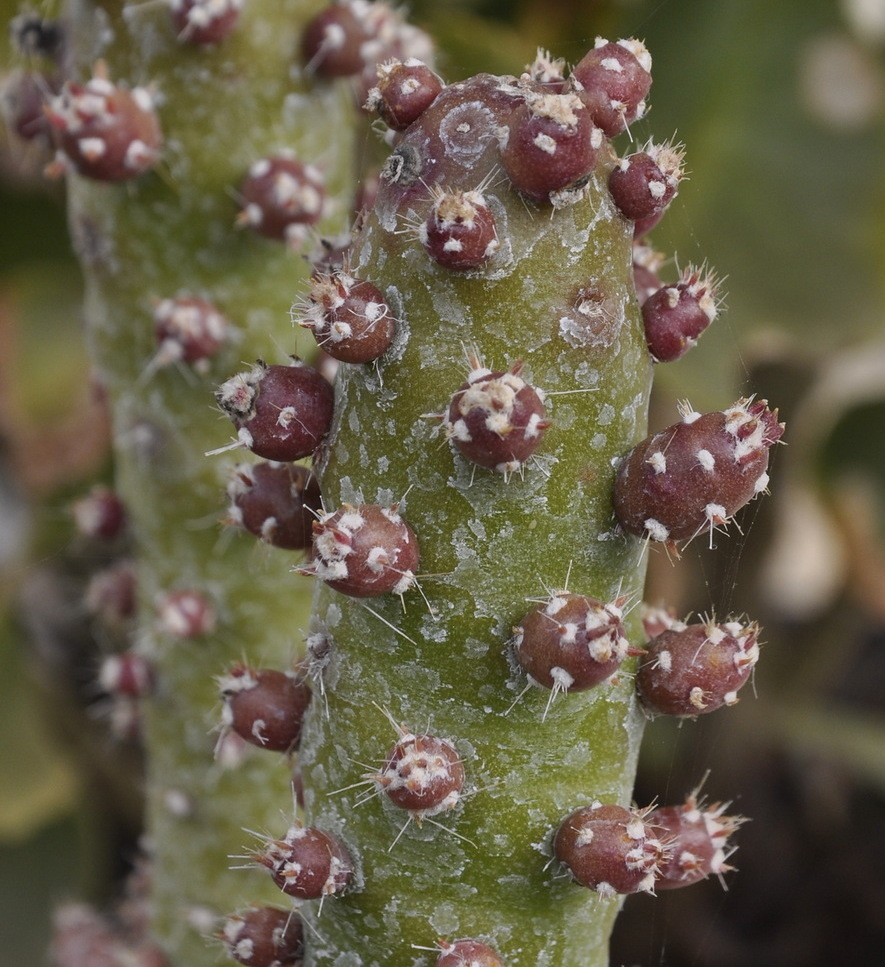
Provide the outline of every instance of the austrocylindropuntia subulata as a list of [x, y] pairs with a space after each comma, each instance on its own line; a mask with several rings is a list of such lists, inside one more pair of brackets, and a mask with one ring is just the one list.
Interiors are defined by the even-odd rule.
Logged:
[[[398, 336], [372, 367], [343, 364], [338, 371], [334, 420], [314, 462], [326, 507], [345, 506], [318, 521], [311, 561], [300, 570], [320, 577], [311, 634], [324, 641], [324, 700], [308, 709], [299, 756], [306, 818], [321, 827], [344, 829], [360, 864], [360, 881], [336, 903], [301, 911], [322, 936], [313, 953], [319, 964], [358, 948], [364, 964], [410, 965], [412, 938], [428, 934], [482, 938], [507, 963], [602, 964], [606, 959], [607, 930], [621, 894], [653, 890], [661, 875], [691, 880], [689, 849], [675, 874], [669, 865], [676, 831], [661, 837], [645, 811], [628, 806], [637, 744], [653, 700], [633, 691], [638, 662], [654, 663], [633, 604], [641, 598], [644, 552], [655, 539], [672, 548], [725, 523], [767, 484], [768, 451], [783, 429], [766, 404], [744, 399], [719, 415], [686, 415], [683, 425], [642, 442], [651, 369], [691, 348], [717, 307], [716, 280], [693, 268], [669, 292], [656, 274], [663, 261], [639, 235], [663, 213], [681, 178], [681, 149], [649, 143], [627, 182], [609, 139], [643, 114], [651, 61], [642, 43], [599, 41], [571, 76], [545, 53], [519, 77], [481, 76], [435, 89], [410, 125], [398, 122], [376, 199], [345, 258], [349, 273], [374, 285], [397, 320]], [[458, 798], [439, 824], [398, 820], [390, 791], [402, 789], [401, 810], [431, 816], [399, 769], [417, 750], [393, 750], [382, 768], [360, 775], [351, 764], [377, 761], [377, 715], [371, 703], [382, 703], [394, 720], [421, 723], [420, 742], [456, 735], [471, 790]], [[371, 595], [364, 562], [377, 555], [376, 574], [392, 555], [379, 541], [358, 549], [355, 509], [399, 503], [421, 557], [420, 571], [410, 565], [407, 595], [389, 578]], [[718, 647], [734, 638], [742, 657], [717, 695], [710, 672], [697, 704], [727, 705], [756, 658], [745, 635], [728, 623], [706, 635]], [[386, 117], [385, 88], [394, 69], [384, 69], [368, 105]], [[387, 919], [366, 948], [366, 924], [395, 907], [396, 931]], [[697, 877], [726, 868], [715, 848]], [[466, 357], [470, 374], [459, 387], [452, 378]], [[366, 794], [367, 780], [386, 796]]]
[[[232, 876], [244, 898], [261, 879], [294, 898], [304, 919], [305, 962], [407, 967], [473, 943], [503, 964], [595, 967], [607, 962], [607, 938], [622, 892], [650, 889], [668, 859], [668, 843], [645, 830], [646, 812], [630, 808], [634, 767], [645, 716], [635, 689], [644, 555], [655, 541], [675, 546], [718, 527], [767, 484], [767, 450], [781, 433], [775, 417], [761, 404], [743, 400], [722, 414], [683, 420], [713, 434], [675, 449], [645, 436], [649, 383], [657, 355], [638, 306], [655, 298], [658, 261], [633, 250], [655, 212], [629, 207], [610, 180], [649, 93], [651, 58], [639, 40], [600, 41], [571, 71], [544, 53], [520, 75], [431, 83], [419, 109], [384, 96], [383, 75], [366, 84], [366, 61], [379, 49], [409, 65], [406, 36], [389, 29], [389, 7], [350, 0], [319, 16], [306, 42], [287, 26], [285, 81], [231, 111], [209, 66], [246, 50], [265, 71], [264, 50], [250, 26], [277, 14], [259, 0], [220, 43], [185, 45], [165, 9], [136, 13], [154, 22], [156, 43], [191, 57], [192, 69], [168, 73], [156, 91], [164, 148], [121, 187], [68, 164], [75, 238], [89, 271], [97, 347], [115, 399], [122, 480], [149, 492], [132, 512], [149, 559], [140, 596], [148, 603], [145, 633], [156, 656], [157, 687], [146, 717], [147, 739], [160, 749], [149, 796], [158, 885], [157, 926], [165, 947], [186, 963], [200, 963], [193, 924], [214, 900], [215, 882]], [[200, 291], [243, 322], [250, 358], [277, 358], [290, 335], [287, 311], [307, 273], [291, 249], [312, 246], [343, 198], [340, 152], [318, 142], [315, 119], [351, 100], [354, 88], [396, 129], [373, 207], [341, 264], [317, 266], [313, 275], [341, 271], [379, 292], [396, 332], [379, 355], [340, 360], [334, 394], [315, 369], [261, 363], [221, 384], [218, 401], [236, 426], [235, 448], [283, 465], [312, 459], [323, 501], [307, 562], [297, 565], [281, 546], [249, 557], [227, 558], [204, 500], [222, 493], [232, 457], [203, 458], [224, 431], [198, 418], [213, 388], [202, 383], [195, 403], [186, 386], [200, 371], [168, 365], [141, 378], [157, 346], [148, 307], [165, 294]], [[257, 638], [273, 652], [290, 650], [301, 625], [286, 612], [295, 569], [319, 578], [309, 639], [324, 645], [310, 672], [313, 694], [297, 740], [303, 811], [280, 840], [268, 839], [247, 873], [203, 875], [195, 893], [183, 869], [207, 866], [203, 835], [210, 826], [268, 828], [269, 820], [249, 818], [255, 799], [276, 813], [282, 799], [248, 771], [272, 758], [283, 787], [292, 779], [287, 757], [256, 754], [228, 773], [207, 754], [203, 768], [226, 793], [216, 800], [194, 779], [193, 733], [205, 741], [205, 708], [218, 701], [211, 682]], [[607, 674], [584, 688], [530, 688], [513, 652], [513, 628], [562, 586], [615, 611]], [[437, 737], [455, 750], [452, 787], [437, 804], [395, 803], [387, 791], [400, 783], [398, 756], [386, 754], [374, 702], [421, 737]], [[109, 56], [134, 34], [115, 13], [115, 30], [86, 45], [94, 20], [84, 16], [73, 27], [82, 48], [108, 56], [108, 73], [126, 91], [151, 82], [157, 54], [151, 45]], [[568, 854], [563, 822], [583, 809], [630, 842], [619, 867], [594, 873]], [[168, 807], [171, 776], [181, 780], [200, 820], [188, 831]], [[243, 139], [204, 117], [250, 116], [263, 114], [267, 134]], [[299, 123], [311, 138], [280, 135], [311, 83], [320, 100]], [[481, 405], [450, 409], [475, 358], [490, 370], [463, 390]], [[155, 265], [135, 296], [119, 280], [149, 254]], [[137, 340], [111, 335], [116, 317], [144, 323]], [[257, 305], [259, 291], [284, 279], [285, 298]], [[312, 384], [313, 404], [288, 395], [289, 382]], [[669, 479], [694, 501], [690, 507], [659, 491]], [[331, 76], [350, 76], [346, 99], [335, 93]], [[705, 474], [727, 480], [725, 489], [707, 489]], [[694, 321], [680, 337], [688, 348], [697, 337]], [[261, 743], [260, 716], [244, 728]], [[396, 532], [378, 538], [379, 514]], [[589, 653], [599, 638], [584, 621]], [[237, 295], [229, 278], [246, 271]], [[205, 470], [189, 471], [190, 450]], [[280, 317], [288, 330], [267, 336]], [[217, 848], [218, 865], [235, 845]]]

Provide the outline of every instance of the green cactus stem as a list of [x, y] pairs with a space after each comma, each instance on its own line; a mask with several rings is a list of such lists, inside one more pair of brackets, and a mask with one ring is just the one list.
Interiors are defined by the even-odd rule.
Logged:
[[[357, 867], [351, 890], [301, 907], [308, 920], [306, 964], [399, 967], [434, 964], [440, 939], [474, 938], [493, 947], [509, 967], [593, 967], [607, 963], [608, 934], [622, 898], [605, 899], [575, 884], [551, 858], [551, 834], [566, 814], [598, 798], [629, 805], [643, 720], [633, 693], [634, 662], [629, 657], [612, 679], [581, 693], [557, 694], [529, 684], [507, 651], [514, 628], [536, 602], [564, 589], [608, 602], [624, 599], [630, 640], [642, 644], [635, 613], [644, 580], [643, 542], [615, 532], [611, 495], [616, 460], [645, 435], [651, 365], [632, 281], [632, 225], [618, 214], [605, 185], [616, 158], [605, 139], [587, 183], [540, 203], [518, 194], [500, 168], [500, 127], [530, 95], [515, 79], [482, 77], [448, 88], [403, 136], [385, 170], [379, 201], [355, 241], [347, 270], [380, 288], [400, 325], [389, 353], [375, 363], [340, 366], [335, 421], [319, 467], [325, 508], [366, 503], [397, 507], [421, 546], [416, 585], [399, 594], [355, 598], [319, 584], [312, 627], [316, 678], [324, 693], [309, 709], [300, 747], [307, 822], [343, 839]], [[544, 393], [548, 426], [534, 454], [506, 472], [475, 465], [452, 445], [461, 434], [442, 418], [473, 365], [505, 373], [521, 362], [520, 377]], [[393, 724], [448, 740], [460, 754], [467, 780], [454, 808], [423, 820], [392, 804], [374, 779], [398, 734]], [[492, 212], [499, 244], [468, 267], [441, 265], [425, 220], [446, 192], [481, 193], [467, 200]]]
[[[351, 194], [354, 117], [350, 91], [339, 85], [309, 82], [296, 71], [300, 29], [322, 4], [311, 0], [249, 0], [234, 31], [215, 47], [181, 43], [166, 4], [73, 1], [68, 20], [74, 80], [87, 81], [98, 59], [109, 81], [148, 89], [156, 105], [164, 143], [151, 170], [123, 182], [107, 183], [68, 172], [70, 223], [87, 282], [86, 314], [98, 378], [113, 408], [118, 484], [130, 512], [137, 543], [141, 617], [136, 639], [139, 650], [154, 662], [157, 685], [146, 714], [148, 842], [152, 856], [154, 932], [174, 965], [210, 965], [224, 957], [219, 946], [206, 941], [225, 915], [248, 900], [275, 899], [276, 890], [227, 869], [251, 839], [241, 828], [270, 829], [290, 795], [285, 758], [256, 750], [230, 770], [212, 756], [221, 707], [215, 678], [241, 658], [286, 669], [296, 656], [306, 615], [304, 588], [289, 572], [292, 560], [219, 526], [230, 464], [249, 456], [243, 451], [208, 458], [204, 452], [230, 438], [228, 421], [211, 405], [213, 388], [244, 358], [283, 362], [297, 347], [287, 312], [306, 265], [297, 250], [236, 225], [238, 187], [252, 162], [285, 148], [321, 171], [331, 203], [319, 229], [334, 233], [346, 225]], [[157, 366], [153, 314], [156, 302], [184, 293], [211, 300], [236, 333], [200, 368], [181, 362]], [[157, 597], [172, 590], [195, 590], [212, 609], [212, 629], [189, 638], [158, 627]]]

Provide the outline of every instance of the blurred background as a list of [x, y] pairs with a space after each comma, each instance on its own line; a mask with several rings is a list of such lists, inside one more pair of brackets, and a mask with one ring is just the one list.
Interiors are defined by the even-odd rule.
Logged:
[[[668, 259], [660, 275], [671, 282], [688, 263], [706, 263], [724, 277], [726, 309], [691, 354], [659, 368], [651, 418], [655, 430], [676, 420], [676, 401], [687, 397], [696, 409], [722, 409], [740, 396], [757, 394], [779, 407], [789, 431], [774, 456], [771, 497], [752, 503], [729, 536], [692, 544], [678, 565], [653, 552], [647, 599], [687, 613], [747, 616], [762, 623], [764, 647], [752, 690], [736, 708], [680, 726], [657, 719], [647, 728], [636, 795], [638, 803], [677, 801], [705, 780], [703, 795], [753, 819], [738, 832], [737, 874], [675, 893], [628, 898], [613, 941], [612, 964], [651, 967], [806, 967], [880, 961], [885, 942], [885, 285], [885, 0], [487, 0], [411, 0], [412, 19], [438, 38], [441, 73], [451, 81], [481, 70], [517, 74], [539, 45], [574, 64], [598, 36], [644, 38], [654, 59], [650, 113], [630, 132], [635, 142], [674, 137], [686, 144], [688, 177], [651, 242]], [[73, 897], [100, 902], [111, 893], [133, 855], [139, 831], [138, 752], [121, 711], [112, 707], [94, 678], [101, 656], [117, 648], [120, 627], [82, 606], [92, 577], [126, 556], [124, 542], [99, 550], [75, 532], [71, 503], [111, 473], [106, 415], [90, 379], [79, 308], [81, 285], [65, 229], [63, 188], [42, 178], [46, 148], [6, 132], [0, 144], [0, 829], [0, 966], [42, 964], [52, 903]], [[0, 0], [2, 20], [19, 13], [19, 2]], [[9, 44], [0, 57], [5, 77], [16, 64]]]

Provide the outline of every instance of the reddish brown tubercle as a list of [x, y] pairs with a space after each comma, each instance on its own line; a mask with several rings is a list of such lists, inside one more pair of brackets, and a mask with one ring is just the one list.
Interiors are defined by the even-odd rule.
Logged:
[[636, 674], [636, 689], [641, 703], [648, 713], [681, 716], [697, 716], [737, 702], [737, 693], [749, 680], [759, 655], [758, 637], [760, 628], [754, 623], [744, 625], [737, 621], [718, 622], [711, 620], [687, 625], [677, 622], [654, 637], [649, 644]]
[[555, 834], [553, 846], [555, 857], [567, 867], [576, 882], [597, 891], [602, 897], [652, 891], [660, 863], [667, 852], [653, 829], [639, 811], [614, 804], [605, 804], [597, 801], [570, 814], [561, 824]]
[[94, 180], [116, 182], [134, 178], [151, 168], [157, 161], [162, 140], [160, 128], [150, 92], [144, 88], [129, 89], [113, 84], [100, 70], [85, 85], [66, 81], [60, 93], [49, 102], [47, 116], [54, 130], [61, 153], [78, 174]]
[[229, 915], [225, 920], [219, 934], [229, 957], [248, 967], [295, 967], [300, 964], [303, 951], [303, 927], [301, 917], [296, 911], [267, 906], [255, 907]]
[[237, 663], [219, 681], [219, 688], [224, 701], [223, 726], [257, 747], [271, 751], [287, 753], [296, 748], [300, 738], [302, 720], [311, 697], [311, 692], [302, 673], [296, 670], [287, 672], [266, 668], [256, 669]]
[[453, 809], [459, 801], [465, 779], [464, 768], [459, 754], [451, 742], [429, 734], [415, 734], [404, 731], [389, 751], [380, 770], [371, 777], [395, 805], [411, 813], [419, 823], [425, 818]]
[[444, 433], [463, 457], [476, 464], [506, 474], [521, 471], [526, 461], [535, 453], [550, 422], [547, 418], [543, 392], [526, 382], [521, 376], [522, 362], [517, 362], [508, 372], [492, 371], [482, 366], [474, 356], [471, 361], [473, 367], [466, 380], [452, 396], [443, 425]]
[[259, 360], [250, 371], [237, 374], [219, 387], [216, 398], [220, 406], [228, 415], [237, 429], [239, 443], [265, 459], [282, 462], [291, 462], [312, 455], [324, 438], [331, 424], [334, 402], [334, 390], [317, 370], [294, 358], [289, 365], [268, 365]]
[[622, 528], [629, 533], [656, 541], [671, 542], [686, 540], [724, 525], [745, 504], [767, 488], [769, 449], [782, 435], [784, 428], [765, 401], [741, 399], [727, 410], [703, 415], [683, 407], [683, 420], [649, 437], [628, 453], [619, 465], [613, 495], [616, 516]]
[[539, 604], [528, 613], [515, 630], [514, 648], [517, 660], [534, 681], [547, 688], [565, 692], [584, 691], [606, 680], [616, 671], [628, 653], [629, 646], [622, 622], [621, 602], [604, 603], [596, 599], [572, 593], [562, 592]]
[[263, 851], [255, 856], [256, 862], [266, 867], [278, 888], [288, 895], [300, 899], [317, 899], [342, 893], [350, 885], [353, 875], [353, 866], [348, 850], [337, 837], [318, 828], [293, 824], [281, 840], [268, 840]]
[[310, 546], [312, 539], [312, 525], [321, 509], [321, 497], [317, 479], [306, 466], [290, 463], [260, 462], [251, 464], [240, 464], [233, 468], [227, 489], [231, 501], [227, 516], [228, 521], [242, 527], [266, 543], [286, 550], [301, 550]]
[[300, 572], [314, 575], [339, 592], [352, 597], [371, 597], [388, 593], [401, 594], [414, 585], [419, 561], [418, 543], [411, 529], [394, 508], [372, 504], [346, 505], [337, 511], [327, 514], [314, 524], [313, 554], [311, 563]]

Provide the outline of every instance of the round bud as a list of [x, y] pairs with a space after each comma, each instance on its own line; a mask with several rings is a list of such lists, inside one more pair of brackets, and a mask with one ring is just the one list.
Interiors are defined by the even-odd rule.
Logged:
[[175, 590], [159, 595], [156, 602], [157, 627], [160, 631], [173, 637], [181, 639], [191, 639], [208, 634], [214, 630], [216, 620], [214, 608], [204, 594], [195, 590]]
[[296, 911], [265, 906], [251, 908], [243, 912], [228, 916], [219, 934], [229, 957], [248, 967], [294, 967], [301, 962], [303, 947], [303, 929], [301, 917]]
[[675, 196], [684, 173], [682, 166], [685, 150], [669, 143], [658, 145], [649, 142], [643, 150], [622, 158], [610, 174], [608, 186], [615, 205], [626, 218], [636, 221], [653, 217], [663, 212]]
[[565, 692], [584, 691], [606, 680], [616, 671], [628, 653], [629, 646], [622, 622], [621, 600], [607, 604], [593, 598], [571, 593], [561, 593], [538, 605], [522, 620], [515, 630], [515, 652], [518, 662], [534, 681], [547, 688]]
[[662, 542], [688, 540], [699, 534], [720, 527], [757, 494], [767, 489], [769, 448], [781, 438], [784, 428], [765, 401], [741, 399], [726, 411], [702, 415], [684, 407], [683, 421], [649, 437], [629, 452], [619, 465], [613, 494], [615, 513], [620, 524], [628, 533]]
[[240, 526], [270, 545], [289, 550], [301, 550], [310, 546], [312, 539], [312, 524], [321, 508], [321, 498], [317, 478], [304, 466], [288, 463], [261, 462], [253, 464], [240, 464], [234, 468], [226, 491], [232, 502], [228, 510], [228, 520]]
[[309, 307], [299, 324], [311, 330], [319, 346], [329, 355], [338, 360], [351, 363], [369, 362], [379, 357], [390, 347], [396, 333], [396, 322], [382, 293], [372, 283], [355, 278], [342, 272], [314, 275], [309, 294]]
[[610, 138], [624, 130], [628, 124], [644, 115], [646, 107], [645, 100], [651, 85], [651, 58], [643, 43], [634, 39], [623, 39], [616, 42], [609, 42], [603, 38], [597, 38], [594, 49], [587, 53], [571, 72], [570, 85], [580, 96], [594, 122]]
[[676, 285], [663, 286], [649, 296], [641, 307], [646, 339], [650, 352], [657, 362], [675, 361], [695, 345], [698, 338], [717, 316], [718, 282], [713, 273], [703, 274], [701, 270], [689, 265]]
[[324, 78], [343, 77], [360, 74], [365, 66], [363, 47], [372, 40], [373, 31], [364, 11], [366, 5], [349, 2], [335, 2], [318, 14], [308, 23], [302, 36], [301, 48], [302, 58], [308, 70]]
[[523, 195], [541, 202], [549, 200], [551, 193], [575, 186], [588, 178], [596, 166], [598, 153], [603, 141], [603, 134], [595, 125], [577, 94], [533, 93], [513, 113], [509, 122], [509, 134], [501, 149], [502, 165], [514, 187]]
[[389, 751], [383, 766], [378, 773], [372, 776], [394, 804], [416, 815], [417, 820], [453, 809], [459, 800], [465, 777], [464, 769], [459, 754], [451, 743], [431, 735], [405, 733]]
[[172, 21], [180, 41], [196, 46], [213, 46], [220, 43], [233, 32], [238, 20], [243, 0], [170, 0]]
[[470, 939], [460, 939], [453, 942], [438, 941], [441, 951], [433, 967], [504, 967], [504, 962], [500, 956], [493, 948], [482, 942]]
[[446, 435], [465, 458], [479, 465], [506, 474], [518, 472], [539, 446], [544, 432], [552, 424], [546, 419], [543, 393], [523, 380], [519, 374], [523, 365], [518, 362], [507, 372], [491, 371], [480, 366], [476, 359], [467, 380], [452, 397], [443, 426]]
[[238, 222], [249, 226], [264, 237], [298, 243], [303, 239], [306, 228], [315, 225], [323, 214], [325, 199], [325, 185], [321, 174], [314, 166], [305, 164], [292, 157], [280, 155], [261, 159], [252, 164], [240, 188], [242, 206]]
[[149, 169], [157, 160], [162, 137], [150, 93], [144, 88], [126, 89], [116, 86], [103, 76], [95, 76], [84, 85], [66, 81], [59, 95], [51, 100], [47, 109], [47, 116], [54, 129], [61, 152], [79, 174], [90, 179], [115, 182], [130, 179]]
[[342, 893], [350, 883], [353, 875], [353, 866], [348, 852], [342, 843], [334, 836], [314, 827], [292, 825], [282, 840], [272, 840], [266, 844], [264, 852], [254, 858], [270, 871], [274, 883], [287, 895], [301, 899], [314, 899]]
[[555, 858], [567, 866], [576, 882], [594, 890], [604, 897], [652, 890], [659, 864], [666, 853], [664, 847], [640, 812], [617, 805], [596, 802], [577, 810], [564, 820], [555, 834], [553, 846]]
[[179, 361], [186, 363], [201, 371], [207, 367], [207, 361], [216, 355], [228, 336], [229, 325], [225, 317], [208, 301], [197, 297], [184, 295], [160, 300], [154, 307], [154, 323], [158, 352], [155, 358], [158, 365], [167, 365]]
[[744, 821], [743, 817], [724, 815], [726, 805], [717, 804], [706, 808], [690, 796], [684, 804], [661, 807], [651, 810], [646, 817], [647, 822], [656, 829], [657, 834], [667, 845], [667, 854], [660, 865], [655, 884], [656, 889], [675, 889], [691, 885], [711, 875], [719, 875], [732, 869], [725, 861], [735, 849], [728, 842], [729, 837]]
[[313, 561], [301, 572], [315, 575], [340, 593], [359, 598], [376, 596], [387, 593], [402, 594], [414, 584], [419, 561], [419, 550], [415, 535], [395, 509], [371, 504], [344, 505], [340, 510], [326, 515], [314, 524]]
[[294, 359], [290, 365], [268, 365], [259, 360], [250, 371], [235, 375], [219, 387], [215, 398], [237, 428], [239, 442], [257, 455], [273, 461], [290, 462], [312, 455], [324, 438], [331, 425], [334, 403], [334, 389], [316, 369]]
[[377, 85], [370, 90], [365, 106], [367, 110], [375, 111], [390, 128], [397, 131], [405, 130], [430, 106], [442, 90], [444, 85], [440, 78], [424, 63], [415, 59], [410, 59], [405, 62], [394, 60], [379, 65], [377, 69]]
[[499, 247], [494, 217], [482, 194], [477, 191], [452, 191], [442, 190], [436, 192], [431, 210], [419, 230], [419, 238], [431, 258], [445, 268], [460, 271], [477, 268], [485, 263]]
[[721, 623], [712, 620], [686, 626], [681, 623], [662, 631], [651, 640], [636, 675], [636, 688], [641, 704], [651, 714], [692, 716], [713, 711], [724, 705], [734, 705], [738, 700], [737, 692], [748, 681], [759, 656], [758, 636], [759, 628], [757, 624], [743, 625], [736, 621]]
[[300, 738], [302, 721], [312, 694], [302, 675], [296, 671], [285, 672], [273, 669], [253, 669], [238, 663], [219, 682], [221, 694], [224, 700], [223, 725], [253, 745], [275, 752], [288, 752], [296, 747]]
[[96, 485], [89, 493], [72, 504], [71, 510], [76, 528], [79, 534], [91, 540], [112, 541], [121, 535], [125, 529], [127, 516], [125, 506], [117, 494], [105, 486]]

